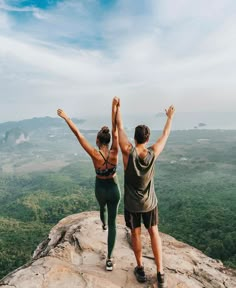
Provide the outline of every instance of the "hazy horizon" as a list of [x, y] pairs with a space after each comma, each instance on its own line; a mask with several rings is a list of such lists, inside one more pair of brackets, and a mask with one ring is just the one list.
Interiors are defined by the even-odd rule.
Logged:
[[[172, 130], [197, 129], [217, 129], [236, 130], [236, 113], [232, 112], [180, 112], [175, 114], [172, 126]], [[164, 113], [158, 113], [149, 115], [145, 114], [135, 113], [137, 114], [124, 114], [122, 118], [126, 129], [131, 129], [140, 124], [146, 124], [152, 129], [158, 130], [162, 130], [166, 121], [166, 117]], [[84, 115], [81, 117], [74, 115], [68, 115], [72, 118], [81, 119], [86, 120], [82, 123], [78, 124], [78, 128], [83, 129], [96, 129], [96, 130], [105, 125], [111, 127], [110, 115], [106, 114], [107, 115]], [[34, 118], [49, 117], [54, 118], [58, 117], [55, 115], [45, 115], [45, 116], [26, 118], [21, 119], [17, 120], [11, 120], [0, 122], [0, 125], [7, 122], [17, 122], [25, 120], [29, 120]]]

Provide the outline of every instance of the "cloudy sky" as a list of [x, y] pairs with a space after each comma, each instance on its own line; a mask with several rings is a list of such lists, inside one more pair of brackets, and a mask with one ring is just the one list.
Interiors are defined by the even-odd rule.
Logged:
[[178, 112], [236, 112], [236, 0], [230, 0], [68, 0], [64, 1], [50, 0], [0, 0], [0, 122], [44, 116], [56, 116], [56, 108], [63, 108], [70, 116], [81, 117], [92, 115], [109, 114], [111, 101], [114, 95], [120, 96], [124, 113], [159, 113], [173, 103]]

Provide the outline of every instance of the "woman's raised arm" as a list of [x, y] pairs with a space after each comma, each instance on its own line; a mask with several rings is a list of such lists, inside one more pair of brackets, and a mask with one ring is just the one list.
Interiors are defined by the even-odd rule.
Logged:
[[114, 97], [112, 103], [112, 142], [111, 149], [116, 151], [118, 152], [119, 141], [118, 136], [118, 132], [116, 120], [117, 114], [117, 107], [119, 104], [119, 99], [118, 97]]
[[84, 136], [79, 130], [73, 122], [62, 109], [58, 109], [57, 112], [58, 116], [59, 116], [63, 119], [64, 119], [67, 124], [78, 140], [81, 145], [84, 149], [92, 158], [95, 157], [96, 151], [96, 150], [87, 140]]

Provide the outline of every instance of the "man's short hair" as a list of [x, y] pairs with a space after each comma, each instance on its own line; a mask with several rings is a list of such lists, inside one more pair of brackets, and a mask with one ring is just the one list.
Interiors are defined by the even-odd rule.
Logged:
[[150, 132], [150, 128], [145, 125], [138, 125], [135, 129], [134, 138], [138, 144], [142, 144], [148, 141], [149, 140]]

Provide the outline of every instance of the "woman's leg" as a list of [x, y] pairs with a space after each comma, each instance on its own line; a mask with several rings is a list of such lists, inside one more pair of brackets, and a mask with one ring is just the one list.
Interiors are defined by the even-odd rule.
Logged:
[[104, 205], [105, 206], [100, 205], [100, 218], [103, 225], [103, 229], [107, 229], [104, 227], [107, 226], [107, 215], [106, 206]]
[[116, 179], [114, 183], [113, 182], [110, 188], [110, 191], [108, 191], [109, 195], [110, 196], [108, 202], [107, 200], [108, 216], [108, 254], [107, 258], [109, 259], [112, 257], [112, 253], [115, 245], [116, 237], [116, 218], [118, 210], [118, 207], [120, 199], [120, 190]]
[[104, 226], [108, 225], [107, 224], [107, 220], [106, 201], [107, 201], [105, 195], [106, 197], [106, 190], [104, 186], [104, 180], [98, 179], [96, 177], [95, 188], [95, 195], [97, 200], [99, 204], [100, 210], [100, 218], [103, 225]]

